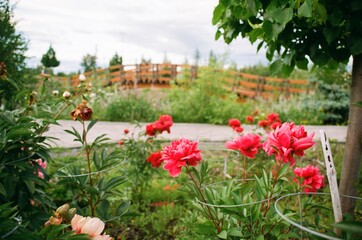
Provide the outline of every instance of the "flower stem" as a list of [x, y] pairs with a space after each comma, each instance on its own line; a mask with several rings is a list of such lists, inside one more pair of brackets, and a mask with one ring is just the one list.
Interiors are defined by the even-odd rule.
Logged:
[[[93, 183], [92, 176], [91, 161], [90, 157], [91, 149], [88, 145], [87, 140], [87, 133], [85, 123], [82, 119], [81, 121], [83, 128], [83, 144], [85, 148], [86, 156], [86, 157], [88, 168], [89, 184], [92, 189]], [[91, 212], [91, 216], [94, 217], [95, 215], [93, 203], [93, 195], [94, 194], [90, 193], [89, 203]]]
[[[216, 228], [218, 233], [220, 233], [222, 229], [221, 230], [220, 222], [217, 218], [216, 220], [213, 215], [209, 206], [208, 205], [202, 205], [202, 207], [205, 211], [207, 215], [208, 215]], [[204, 195], [201, 190], [201, 183], [198, 185], [196, 181], [192, 175], [191, 172], [187, 166], [186, 167], [187, 172], [195, 186], [196, 186], [197, 190], [199, 193], [201, 197], [203, 202], [206, 203], [207, 203]], [[206, 206], [207, 212], [206, 212], [205, 207]]]
[[247, 177], [246, 164], [246, 157], [244, 154], [244, 168], [243, 166], [244, 170], [244, 179], [243, 179], [245, 183]]

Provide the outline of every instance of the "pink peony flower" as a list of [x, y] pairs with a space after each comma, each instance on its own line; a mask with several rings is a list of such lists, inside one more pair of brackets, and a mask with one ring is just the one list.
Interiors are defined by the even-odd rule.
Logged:
[[187, 166], [196, 166], [198, 162], [202, 159], [200, 154], [201, 150], [197, 149], [198, 145], [198, 141], [192, 141], [188, 139], [181, 139], [171, 142], [170, 146], [165, 146], [161, 152], [162, 156], [161, 160], [165, 161], [164, 169], [168, 171], [171, 177], [177, 177], [181, 172], [181, 168]]
[[159, 167], [160, 167], [163, 161], [161, 158], [162, 158], [162, 156], [161, 151], [157, 151], [159, 152], [154, 152], [150, 154], [150, 155], [147, 159], [146, 161], [151, 163], [152, 167], [158, 168]]
[[301, 186], [303, 187], [303, 191], [307, 193], [310, 192], [317, 192], [315, 191], [323, 187], [324, 187], [324, 176], [319, 173], [319, 171], [318, 167], [314, 167], [310, 165], [309, 165], [304, 168], [295, 168], [294, 171], [296, 178], [293, 180], [298, 183], [300, 182], [296, 179], [298, 178], [304, 181], [302, 182]]
[[99, 240], [106, 239], [113, 239], [108, 235], [100, 235], [104, 229], [105, 225], [99, 218], [84, 217], [76, 214], [73, 218], [72, 217], [71, 224], [72, 230], [74, 230], [76, 235], [77, 234], [81, 234], [79, 233], [87, 234], [94, 239], [101, 239]]
[[264, 143], [264, 151], [269, 155], [275, 155], [277, 161], [281, 161], [284, 163], [290, 163], [292, 167], [295, 163], [294, 154], [298, 156], [304, 156], [304, 151], [314, 145], [313, 139], [314, 133], [308, 136], [303, 126], [295, 127], [294, 123], [290, 123], [286, 122], [275, 130], [275, 131], [268, 134], [268, 139]]
[[239, 151], [245, 156], [249, 158], [254, 158], [257, 153], [259, 148], [263, 146], [260, 141], [261, 139], [260, 135], [255, 135], [250, 133], [243, 136], [240, 136], [236, 138], [232, 141], [228, 141], [226, 144], [226, 148]]

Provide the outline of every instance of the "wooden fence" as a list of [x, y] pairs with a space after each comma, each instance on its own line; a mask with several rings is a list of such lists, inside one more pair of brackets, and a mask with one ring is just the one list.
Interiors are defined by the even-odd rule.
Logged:
[[[197, 78], [198, 66], [168, 64], [137, 64], [133, 65], [117, 65], [104, 69], [99, 69], [92, 71], [83, 73], [93, 85], [96, 84], [104, 86], [116, 85], [125, 88], [165, 87], [170, 87], [172, 80], [177, 84], [179, 78], [194, 80]], [[237, 94], [241, 98], [253, 98], [257, 97], [268, 98], [281, 95], [288, 96], [292, 94], [307, 93], [311, 90], [308, 80], [300, 79], [286, 79], [260, 76], [236, 71], [222, 71], [222, 78], [226, 89]], [[75, 87], [79, 85], [79, 75], [74, 75], [67, 77], [56, 77], [53, 79], [63, 81], [63, 85]], [[217, 71], [219, 75], [221, 71]]]

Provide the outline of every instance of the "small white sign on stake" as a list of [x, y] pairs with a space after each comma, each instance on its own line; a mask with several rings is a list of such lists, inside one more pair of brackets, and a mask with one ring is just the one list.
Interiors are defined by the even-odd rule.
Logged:
[[326, 170], [328, 180], [330, 189], [332, 202], [335, 221], [335, 223], [342, 222], [343, 218], [339, 193], [337, 181], [337, 176], [333, 160], [330, 146], [329, 141], [324, 131], [320, 129], [320, 137], [324, 155], [325, 160]]

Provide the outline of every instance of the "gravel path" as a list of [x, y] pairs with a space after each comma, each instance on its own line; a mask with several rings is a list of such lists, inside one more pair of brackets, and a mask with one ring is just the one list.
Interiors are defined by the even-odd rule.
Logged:
[[[172, 140], [182, 138], [188, 138], [194, 140], [198, 140], [201, 142], [224, 142], [232, 139], [237, 136], [231, 129], [229, 126], [221, 125], [185, 123], [174, 123], [171, 129], [171, 133], [169, 134], [165, 132], [160, 135], [157, 139], [166, 140]], [[101, 134], [107, 134], [111, 142], [116, 142], [124, 137], [123, 129], [127, 129], [136, 136], [145, 130], [145, 126], [148, 123], [141, 123], [139, 127], [130, 123], [120, 122], [97, 122], [93, 127], [88, 134], [88, 139], [91, 143], [95, 138]], [[81, 133], [81, 123], [77, 121], [58, 120], [59, 126], [55, 125], [51, 125], [45, 135], [57, 138], [59, 139], [50, 143], [53, 147], [61, 147], [72, 148], [81, 146], [79, 142], [73, 142], [74, 137], [63, 130], [75, 128]], [[319, 131], [320, 129], [324, 130], [330, 139], [339, 142], [345, 142], [347, 129], [347, 126], [305, 126], [308, 133], [315, 132], [315, 141], [319, 141]], [[244, 129], [244, 133], [252, 132], [255, 126], [249, 125], [243, 125]]]

